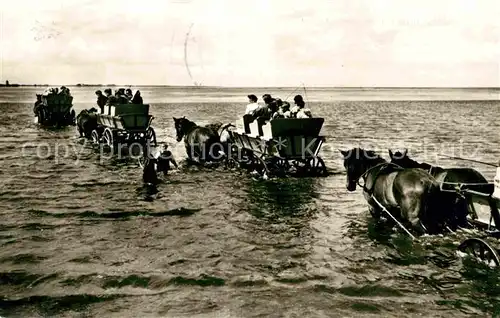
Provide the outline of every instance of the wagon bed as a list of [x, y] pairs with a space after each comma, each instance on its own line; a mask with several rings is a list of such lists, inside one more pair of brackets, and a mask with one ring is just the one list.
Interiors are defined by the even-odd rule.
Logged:
[[230, 132], [230, 139], [234, 148], [230, 157], [240, 165], [267, 175], [286, 175], [293, 171], [311, 176], [318, 175], [326, 175], [326, 168], [324, 162], [318, 155], [325, 138], [319, 135], [324, 122], [324, 118], [287, 119], [281, 118], [263, 122], [256, 120], [250, 123], [245, 123], [246, 117], [243, 121], [244, 130]]
[[98, 126], [96, 130], [92, 131], [92, 140], [96, 143], [103, 143], [112, 148], [116, 148], [120, 144], [130, 144], [136, 142], [140, 143], [141, 145], [148, 144], [156, 146], [156, 134], [151, 124], [153, 117], [149, 112], [150, 104], [122, 104], [120, 105], [106, 105], [102, 114], [96, 114], [96, 117]]
[[36, 120], [39, 124], [48, 126], [53, 125], [63, 126], [70, 125], [74, 125], [76, 117], [72, 104], [73, 98], [71, 95], [61, 94], [54, 94], [53, 93], [46, 95], [41, 95], [41, 99], [42, 103], [37, 107], [35, 114], [36, 116]]

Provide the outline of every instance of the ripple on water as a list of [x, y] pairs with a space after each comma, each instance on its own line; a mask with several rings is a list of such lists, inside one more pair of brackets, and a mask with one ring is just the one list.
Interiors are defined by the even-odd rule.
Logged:
[[[325, 178], [291, 178], [283, 180], [254, 180], [247, 174], [220, 168], [204, 169], [184, 166], [177, 172], [169, 175], [154, 193], [141, 187], [141, 172], [136, 159], [116, 158], [75, 138], [75, 127], [56, 131], [40, 129], [31, 123], [32, 104], [5, 103], [0, 118], [0, 156], [3, 164], [0, 173], [0, 203], [2, 207], [0, 225], [0, 316], [35, 316], [148, 316], [200, 317], [214, 315], [233, 317], [259, 316], [318, 317], [402, 317], [428, 316], [455, 317], [486, 316], [499, 311], [498, 273], [456, 256], [455, 251], [462, 240], [480, 233], [458, 233], [444, 237], [427, 237], [414, 243], [391, 224], [373, 222], [359, 189], [352, 194], [346, 191], [344, 170], [338, 150], [361, 145], [378, 150], [386, 158], [388, 148], [408, 149], [417, 160], [446, 165], [457, 164], [451, 160], [436, 159], [440, 141], [452, 144], [462, 142], [465, 151], [470, 152], [479, 141], [488, 149], [476, 154], [479, 161], [496, 162], [500, 154], [495, 147], [500, 141], [491, 128], [499, 126], [489, 118], [497, 118], [498, 102], [387, 102], [338, 101], [310, 103], [315, 112], [327, 118], [323, 131], [326, 141], [322, 153], [330, 174]], [[142, 93], [158, 101], [151, 107], [158, 139], [168, 143], [177, 161], [184, 165], [185, 151], [183, 144], [171, 141], [175, 133], [171, 116], [185, 116], [197, 122], [229, 121], [244, 109], [244, 105], [223, 103], [163, 104], [164, 96], [173, 96], [170, 90], [143, 88]], [[69, 150], [67, 156], [37, 156], [37, 146], [44, 143], [54, 150], [56, 145]], [[85, 101], [96, 89], [74, 87], [75, 94]], [[495, 174], [492, 167], [473, 166], [490, 178]], [[226, 93], [236, 100], [249, 93], [237, 90]], [[35, 90], [23, 90], [19, 99], [30, 100]], [[199, 93], [217, 97], [220, 90]]]

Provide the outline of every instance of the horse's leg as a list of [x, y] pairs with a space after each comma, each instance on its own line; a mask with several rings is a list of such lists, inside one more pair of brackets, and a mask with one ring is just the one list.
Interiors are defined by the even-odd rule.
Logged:
[[377, 220], [379, 220], [381, 216], [381, 209], [379, 207], [372, 205], [369, 206], [369, 211], [373, 218]]
[[421, 211], [423, 207], [421, 200], [415, 195], [410, 193], [402, 198], [400, 205], [400, 209], [402, 218], [408, 221], [412, 226], [415, 231], [420, 235], [425, 234], [427, 230], [422, 226], [422, 221], [419, 216], [421, 215]]

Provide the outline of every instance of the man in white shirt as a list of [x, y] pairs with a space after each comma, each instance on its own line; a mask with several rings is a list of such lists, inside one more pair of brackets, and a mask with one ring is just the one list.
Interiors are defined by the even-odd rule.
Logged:
[[257, 103], [258, 99], [255, 95], [252, 94], [247, 96], [249, 100], [249, 104], [246, 107], [245, 115], [246, 114], [252, 114], [260, 105]]

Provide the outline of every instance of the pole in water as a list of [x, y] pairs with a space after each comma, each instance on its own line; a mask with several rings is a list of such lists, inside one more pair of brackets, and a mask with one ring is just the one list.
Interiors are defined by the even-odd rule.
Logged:
[[391, 217], [399, 226], [402, 229], [414, 240], [417, 239], [396, 219], [372, 194], [372, 197], [377, 204], [381, 207], [383, 211]]

